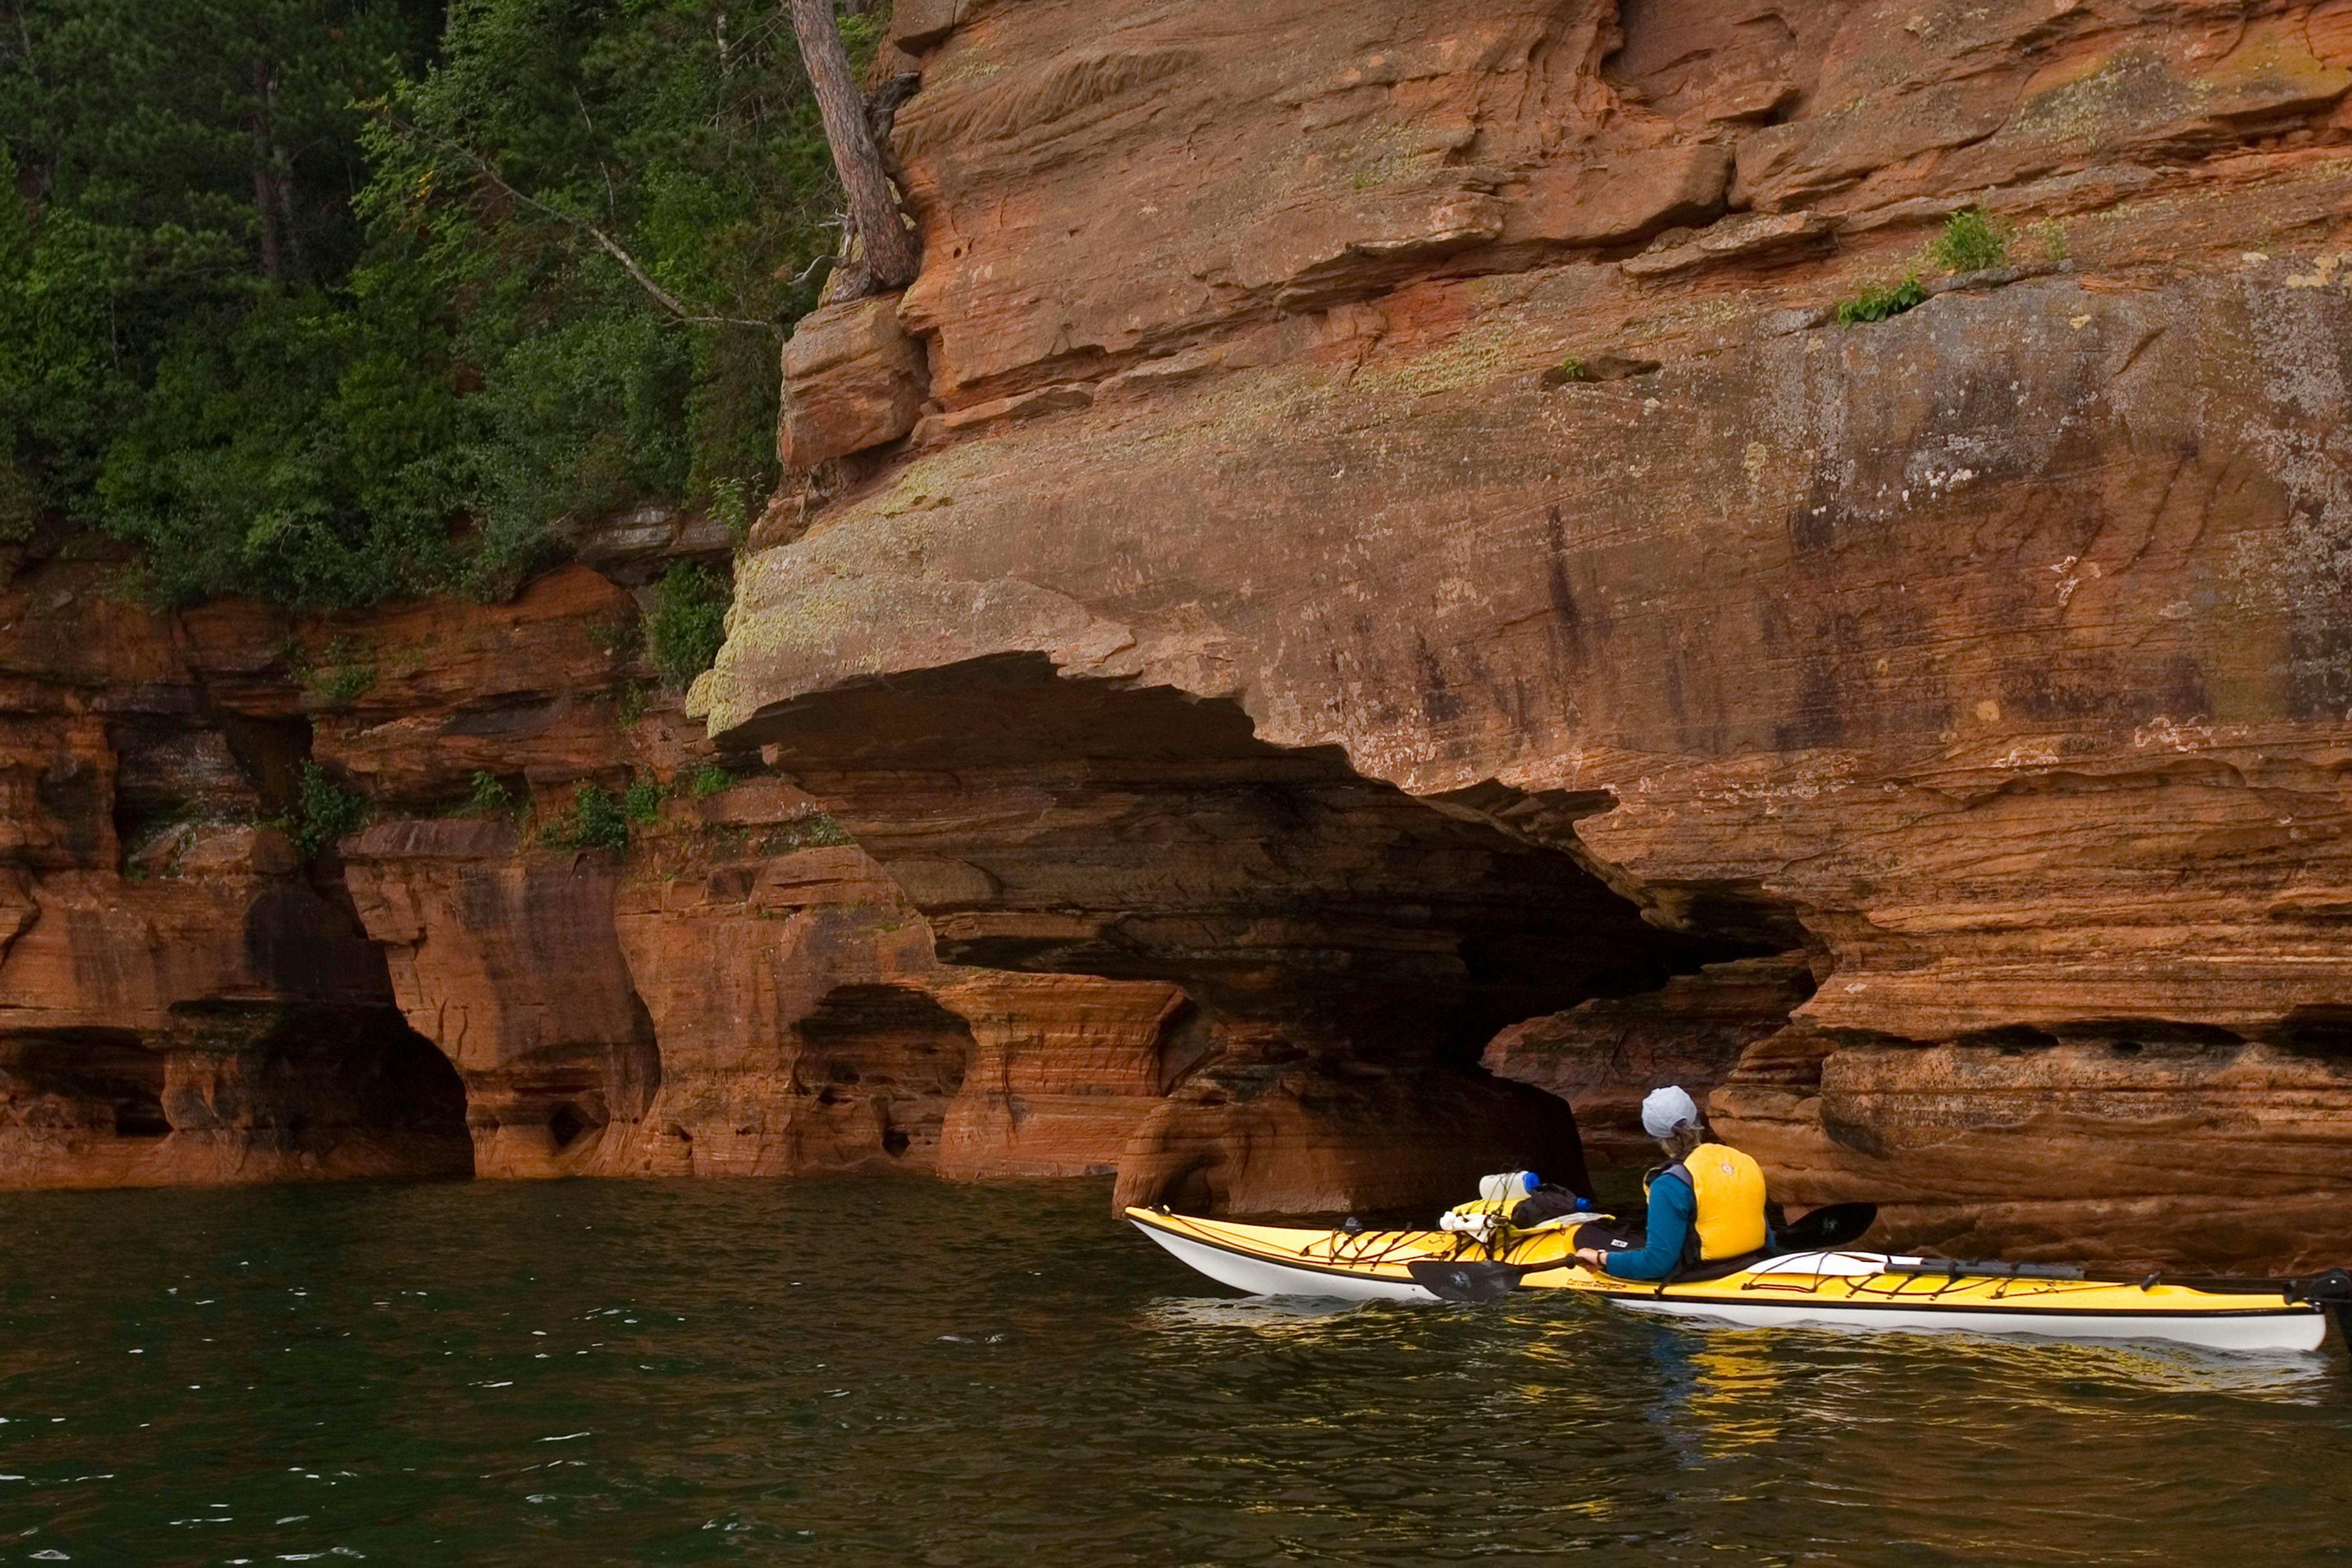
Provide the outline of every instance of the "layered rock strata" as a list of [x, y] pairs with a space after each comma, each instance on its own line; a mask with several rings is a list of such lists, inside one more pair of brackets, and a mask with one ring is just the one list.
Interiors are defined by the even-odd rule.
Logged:
[[[265, 819], [290, 805], [302, 739], [271, 714], [220, 716], [177, 639], [109, 593], [113, 566], [81, 562], [34, 572], [0, 595], [0, 787], [6, 795], [0, 951], [0, 1184], [85, 1185], [469, 1172], [473, 1163], [459, 1075], [393, 1007], [387, 974], [331, 868], [304, 868], [288, 836]], [[200, 635], [268, 639], [268, 618], [230, 611], [209, 617]]]
[[[898, 44], [925, 77], [894, 138], [928, 258], [897, 316], [924, 344], [924, 419], [819, 478], [794, 527], [746, 561], [730, 645], [695, 699], [723, 743], [774, 741], [789, 772], [873, 844], [955, 952], [981, 963], [1172, 979], [1230, 1023], [1210, 1049], [1254, 1074], [1266, 1050], [1337, 1064], [1395, 1058], [1379, 963], [1349, 961], [1305, 984], [1253, 882], [1283, 889], [1281, 931], [1349, 923], [1351, 952], [1402, 942], [1410, 992], [1486, 940], [1406, 831], [1370, 881], [1296, 874], [1290, 826], [1232, 824], [1213, 849], [1159, 850], [1177, 830], [1090, 797], [1106, 713], [1196, 706], [1338, 788], [1552, 856], [1510, 983], [1534, 1013], [1709, 956], [1803, 946], [1822, 985], [1715, 1093], [1719, 1121], [1763, 1156], [1790, 1199], [1890, 1198], [1890, 1239], [2276, 1265], [2352, 1248], [2352, 1058], [2336, 1024], [2352, 997], [2345, 761], [2352, 736], [2345, 215], [2352, 209], [2352, 5], [2019, 3], [1906, 12], [1842, 3], [1768, 15], [1697, 0], [1529, 0], [1466, 16], [1402, 5], [1098, 7], [978, 3], [905, 8]], [[1923, 248], [1946, 214], [1975, 203], [2011, 236], [2006, 264], [1951, 278]], [[975, 731], [1017, 732], [1021, 760], [956, 770], [957, 795], [905, 763]], [[1062, 696], [1013, 719], [957, 683], [1010, 664], [1049, 674]], [[1917, 310], [1846, 329], [1832, 307], [1914, 272], [1930, 288]], [[1242, 756], [1172, 723], [1160, 768], [1202, 773]], [[1492, 993], [1440, 978], [1412, 1028]], [[1255, 1113], [1221, 1107], [1204, 1126], [1249, 1145]], [[1632, 908], [1664, 944], [1633, 953]]]
[[[540, 578], [504, 606], [438, 601], [307, 621], [237, 604], [151, 615], [121, 596], [115, 563], [24, 563], [0, 600], [0, 777], [11, 834], [0, 874], [0, 1185], [99, 1185], [374, 1175], [550, 1175], [908, 1171], [974, 1177], [1105, 1170], [1166, 1089], [1175, 993], [1163, 984], [973, 974], [942, 966], [901, 891], [812, 800], [740, 755], [719, 762], [650, 678], [631, 589], [579, 565]], [[695, 523], [664, 514], [624, 518], [588, 535], [609, 572], [634, 582], [708, 545]], [[367, 822], [304, 858], [303, 764]], [[591, 843], [575, 816], [584, 785], [612, 818]]]

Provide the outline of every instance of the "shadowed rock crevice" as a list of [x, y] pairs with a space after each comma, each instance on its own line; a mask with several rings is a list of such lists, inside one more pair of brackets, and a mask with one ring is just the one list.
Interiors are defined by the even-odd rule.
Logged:
[[889, 984], [858, 984], [837, 987], [798, 1027], [803, 1047], [794, 1066], [792, 1118], [797, 1169], [817, 1172], [936, 1173], [940, 1167], [942, 1133], [950, 1105], [964, 1085], [975, 1042], [969, 1022], [919, 988]]
[[767, 745], [888, 870], [928, 921], [946, 963], [1179, 984], [1199, 1013], [1179, 1048], [1200, 1061], [1130, 1137], [1121, 1160], [1121, 1201], [1187, 1200], [1229, 1210], [1320, 1209], [1423, 1201], [1502, 1160], [1571, 1179], [1583, 1175], [1572, 1120], [1558, 1101], [1494, 1079], [1477, 1064], [1481, 1048], [1501, 1025], [1594, 996], [1652, 990], [1672, 974], [1747, 949], [1654, 925], [1574, 854], [1531, 841], [1459, 802], [1429, 803], [1355, 773], [1337, 748], [1286, 749], [1258, 741], [1240, 708], [1171, 689], [1062, 679], [1043, 656], [1004, 656], [838, 688], [761, 713], [721, 743]]
[[13, 1038], [0, 1046], [0, 1100], [10, 1131], [79, 1132], [99, 1137], [146, 1138], [168, 1135], [172, 1127], [163, 1110], [165, 1057], [144, 1047], [133, 1031], [95, 1028], [60, 1030]]
[[616, 1127], [621, 1142], [635, 1134], [661, 1082], [661, 1059], [650, 1032], [620, 1040], [572, 1042], [542, 1048], [467, 1074], [470, 1127], [487, 1174], [530, 1176], [581, 1173], [605, 1169], [614, 1159], [603, 1146]]
[[110, 1185], [160, 1181], [238, 1181], [394, 1176], [464, 1177], [474, 1172], [464, 1087], [451, 1063], [389, 1008], [216, 1001], [177, 1006], [161, 1035], [88, 1027], [18, 1035], [0, 1042], [0, 1157], [8, 1167], [37, 1171], [47, 1185]]
[[607, 1173], [629, 1167], [631, 1147], [663, 1080], [662, 1059], [652, 1016], [635, 988], [614, 931], [614, 896], [621, 868], [608, 851], [522, 851], [511, 821], [454, 819], [382, 821], [348, 841], [348, 875], [361, 919], [389, 966], [389, 987], [414, 1027], [436, 1041], [464, 1076], [481, 1173], [511, 1177]]

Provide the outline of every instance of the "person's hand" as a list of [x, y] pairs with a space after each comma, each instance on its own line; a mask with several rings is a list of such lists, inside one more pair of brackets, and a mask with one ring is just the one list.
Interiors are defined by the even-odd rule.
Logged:
[[1578, 1261], [1597, 1272], [1605, 1272], [1604, 1254], [1596, 1247], [1581, 1247], [1575, 1250], [1575, 1256]]

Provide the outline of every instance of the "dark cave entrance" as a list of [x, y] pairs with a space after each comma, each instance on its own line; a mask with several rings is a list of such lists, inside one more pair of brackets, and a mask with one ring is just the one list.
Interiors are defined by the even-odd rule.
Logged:
[[394, 1006], [213, 1001], [173, 1008], [163, 1108], [173, 1131], [247, 1139], [258, 1149], [312, 1155], [341, 1173], [456, 1177], [472, 1175], [472, 1141], [467, 1131], [467, 1092], [459, 1072], [434, 1043], [414, 1030]]
[[[155, 1034], [102, 1027], [32, 1032], [0, 1040], [0, 1131], [39, 1139], [89, 1140], [90, 1158], [104, 1162], [109, 1142], [178, 1141], [162, 1157], [190, 1162], [186, 1171], [148, 1173], [203, 1180], [214, 1167], [273, 1178], [349, 1175], [463, 1177], [474, 1170], [464, 1082], [446, 1057], [391, 1007], [212, 1001], [173, 1008], [167, 1029]], [[70, 1178], [73, 1155], [52, 1153], [44, 1162]]]
[[145, 1047], [133, 1031], [101, 1028], [69, 1028], [20, 1036], [0, 1042], [0, 1113], [17, 1125], [31, 1129], [83, 1131], [124, 1138], [162, 1138], [172, 1130], [162, 1103], [165, 1082], [165, 1058]]

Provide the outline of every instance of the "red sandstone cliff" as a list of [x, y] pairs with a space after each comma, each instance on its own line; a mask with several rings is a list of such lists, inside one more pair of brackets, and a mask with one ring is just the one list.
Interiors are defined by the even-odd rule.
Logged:
[[[2352, 6], [2063, 1], [1896, 12], [1834, 3], [1791, 14], [1686, 0], [1171, 6], [1110, 13], [1054, 0], [900, 0], [893, 65], [923, 72], [895, 141], [927, 263], [904, 296], [828, 307], [787, 349], [781, 443], [800, 475], [756, 530], [728, 650], [683, 715], [633, 645], [646, 562], [724, 543], [662, 516], [623, 521], [508, 606], [422, 605], [303, 622], [236, 604], [154, 616], [110, 598], [104, 562], [18, 561], [0, 602], [0, 1182], [50, 1184], [367, 1174], [923, 1170], [961, 1176], [1119, 1169], [1119, 1195], [1249, 1210], [1418, 1203], [1507, 1163], [1571, 1175], [1582, 1157], [1559, 1089], [1622, 1151], [1625, 1094], [1654, 1075], [1717, 1079], [1712, 1109], [1792, 1201], [1884, 1199], [1893, 1237], [1970, 1249], [2293, 1268], [2352, 1251], [2352, 873], [2343, 849], [2352, 724], [2345, 231], [2352, 205]], [[284, 829], [305, 759], [372, 802], [373, 821], [307, 864]], [[625, 851], [570, 847], [551, 829], [580, 783], [663, 787]], [[1920, 253], [1947, 212], [1977, 201], [2017, 231], [2015, 266], [1948, 280]], [[1917, 268], [1937, 296], [1906, 316], [1841, 331], [1829, 305]]]
[[[787, 351], [786, 450], [807, 481], [761, 524], [723, 658], [693, 700], [723, 745], [761, 745], [893, 872], [951, 961], [1181, 984], [1200, 1009], [1201, 1068], [1129, 1147], [1122, 1192], [1216, 1196], [1232, 1172], [1314, 1171], [1317, 1190], [1371, 1195], [1472, 1121], [1540, 1142], [1475, 1060], [1493, 1026], [1740, 956], [1803, 948], [1821, 986], [1714, 1091], [1713, 1110], [1792, 1202], [1884, 1198], [1894, 1237], [1969, 1247], [2299, 1266], [2352, 1249], [2352, 959], [2346, 758], [2352, 755], [2350, 270], [2352, 5], [2032, 0], [1910, 10], [1838, 3], [1778, 10], [1686, 0], [1096, 7], [1058, 0], [902, 0], [898, 62], [924, 75], [894, 137], [927, 261], [904, 296], [821, 311]], [[2017, 231], [2012, 266], [1946, 280], [1921, 250], [1948, 212], [1976, 202]], [[1916, 268], [1937, 292], [1908, 315], [1841, 330], [1830, 305]]]
[[[507, 606], [441, 602], [310, 621], [235, 604], [153, 616], [119, 601], [109, 563], [24, 565], [0, 600], [0, 748], [11, 836], [0, 870], [0, 1185], [111, 1184], [394, 1174], [728, 1173], [907, 1170], [970, 1176], [1105, 1170], [1162, 1089], [1163, 1053], [1183, 1009], [1165, 984], [964, 973], [938, 964], [922, 918], [812, 800], [741, 755], [723, 789], [708, 746], [650, 681], [630, 590], [582, 565], [537, 580]], [[622, 788], [635, 780], [666, 785], [656, 821], [636, 825], [625, 851], [569, 846], [559, 829], [577, 784]], [[306, 758], [371, 803], [373, 819], [306, 866], [285, 826]], [[476, 773], [499, 779], [507, 804], [484, 805]]]

